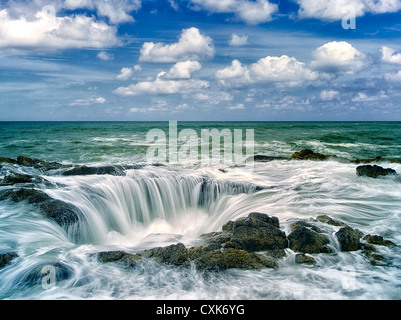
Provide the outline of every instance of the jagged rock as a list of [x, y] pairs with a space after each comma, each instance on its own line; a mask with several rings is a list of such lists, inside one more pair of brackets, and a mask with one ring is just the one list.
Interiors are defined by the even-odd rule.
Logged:
[[130, 267], [134, 267], [142, 261], [142, 258], [140, 254], [130, 254], [123, 251], [109, 251], [107, 252], [100, 252], [97, 254], [98, 260], [102, 263], [120, 262]]
[[10, 252], [8, 253], [0, 254], [0, 269], [4, 268], [4, 267], [10, 263], [13, 259], [18, 257], [18, 254], [14, 252]]
[[12, 173], [4, 177], [3, 182], [5, 184], [11, 184], [24, 183], [28, 183], [32, 182], [35, 178], [35, 177], [28, 175]]
[[298, 264], [309, 264], [313, 265], [316, 264], [316, 260], [312, 257], [308, 255], [301, 253], [299, 253], [295, 255], [295, 262]]
[[255, 155], [246, 159], [246, 162], [268, 162], [276, 160], [288, 160], [288, 158], [284, 157], [271, 156], [261, 155]]
[[312, 150], [307, 149], [299, 152], [295, 152], [291, 157], [291, 159], [300, 160], [326, 160], [328, 157], [325, 155], [318, 153], [313, 152]]
[[4, 190], [0, 191], [0, 201], [3, 201], [9, 199], [14, 202], [20, 202], [24, 201], [37, 207], [42, 215], [53, 220], [61, 226], [68, 225], [78, 222], [79, 218], [79, 210], [75, 207], [62, 201], [54, 199], [49, 196], [44, 192], [39, 190], [33, 189], [26, 189], [12, 189]]
[[396, 171], [390, 168], [385, 169], [385, 168], [375, 165], [374, 166], [370, 165], [363, 165], [365, 166], [361, 166], [357, 167], [356, 171], [358, 176], [365, 176], [373, 178], [376, 178], [380, 176], [386, 176], [392, 174], [396, 174]]
[[391, 241], [387, 240], [385, 240], [382, 236], [376, 235], [365, 235], [363, 238], [363, 240], [370, 244], [384, 246], [395, 246], [395, 243]]
[[316, 253], [327, 253], [331, 252], [327, 245], [330, 241], [326, 236], [313, 230], [305, 226], [300, 225], [295, 227], [292, 232], [288, 236], [289, 248], [296, 252], [307, 253], [313, 254]]
[[283, 249], [288, 247], [288, 244], [285, 233], [279, 229], [279, 220], [275, 217], [269, 217], [268, 215], [260, 213], [252, 213], [246, 218], [239, 219], [233, 223], [232, 227], [233, 233], [232, 238], [232, 242], [236, 244], [238, 248], [241, 248], [249, 252]]
[[0, 163], [5, 163], [14, 164], [18, 164], [18, 161], [14, 160], [15, 159], [0, 157]]
[[159, 263], [163, 263], [177, 265], [186, 265], [189, 263], [188, 258], [188, 253], [186, 248], [184, 244], [178, 242], [178, 244], [165, 247], [161, 247], [155, 248], [149, 250], [145, 250], [142, 254], [143, 257], [148, 258], [152, 258]]
[[[196, 267], [200, 268], [213, 269], [226, 269], [233, 268], [252, 269], [273, 268], [278, 268], [278, 263], [274, 259], [262, 256], [263, 255], [247, 252], [247, 251], [230, 248], [223, 251], [206, 251], [203, 249], [192, 249], [193, 251], [198, 250], [198, 255], [193, 261]], [[191, 257], [194, 257], [193, 253]]]
[[355, 230], [352, 228], [348, 226], [342, 228], [335, 234], [340, 244], [341, 250], [344, 251], [356, 251], [362, 248], [360, 240], [362, 238], [363, 234], [362, 232], [356, 229]]
[[38, 168], [40, 169], [51, 170], [59, 169], [64, 167], [65, 166], [61, 164], [56, 162], [48, 162], [41, 160], [37, 159], [33, 159], [23, 156], [19, 156], [17, 159], [17, 163], [22, 166]]
[[125, 170], [132, 169], [139, 169], [144, 166], [137, 164], [133, 164], [131, 165], [117, 165], [97, 166], [93, 166], [89, 167], [84, 165], [85, 166], [78, 166], [71, 169], [67, 170], [62, 173], [65, 176], [74, 176], [79, 175], [77, 176], [94, 175], [105, 175], [107, 174], [115, 176], [126, 176]]
[[342, 227], [347, 226], [346, 224], [340, 221], [335, 220], [330, 217], [326, 215], [321, 215], [317, 217], [316, 220], [320, 222], [335, 226], [340, 226]]

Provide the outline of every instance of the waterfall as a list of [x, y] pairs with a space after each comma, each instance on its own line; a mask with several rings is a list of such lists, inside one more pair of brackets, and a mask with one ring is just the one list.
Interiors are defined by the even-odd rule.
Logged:
[[221, 224], [227, 222], [229, 217], [221, 213], [226, 209], [228, 200], [236, 196], [251, 195], [262, 188], [251, 183], [244, 183], [222, 179], [218, 179], [200, 171], [183, 170], [165, 168], [149, 167], [145, 169], [127, 170], [126, 176], [99, 175], [65, 177], [55, 176], [49, 177], [52, 181], [66, 186], [62, 188], [50, 189], [46, 191], [51, 197], [73, 204], [82, 212], [79, 228], [73, 228], [73, 232], [79, 232], [79, 241], [83, 243], [102, 244], [109, 244], [122, 240], [133, 243], [143, 240], [144, 236], [154, 233], [176, 234], [187, 233], [193, 236], [199, 235], [203, 232], [212, 231], [211, 226], [215, 227], [216, 220], [221, 220]]

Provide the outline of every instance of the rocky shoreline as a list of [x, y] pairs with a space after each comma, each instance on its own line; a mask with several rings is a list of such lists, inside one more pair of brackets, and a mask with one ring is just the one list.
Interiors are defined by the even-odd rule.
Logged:
[[[222, 231], [201, 235], [202, 245], [187, 248], [181, 242], [162, 248], [155, 248], [136, 253], [129, 253], [122, 251], [98, 252], [97, 257], [101, 263], [121, 263], [130, 267], [138, 265], [145, 259], [152, 259], [159, 263], [181, 266], [193, 266], [203, 269], [217, 269], [221, 270], [234, 268], [249, 269], [278, 268], [280, 260], [286, 256], [288, 249], [294, 251], [296, 263], [313, 265], [317, 263], [314, 255], [333, 254], [337, 251], [347, 252], [359, 251], [374, 265], [386, 264], [384, 257], [380, 253], [380, 247], [396, 245], [378, 235], [364, 235], [361, 231], [354, 229], [342, 222], [323, 215], [316, 218], [293, 221], [287, 234], [282, 230], [279, 219], [266, 214], [253, 212], [246, 217], [228, 222], [222, 227]], [[99, 174], [124, 175], [124, 169], [139, 169], [142, 165], [115, 165], [96, 167], [64, 165], [56, 162], [48, 162], [21, 156], [16, 159], [0, 158], [0, 169], [5, 164], [36, 168], [44, 175], [29, 175], [7, 170], [8, 172], [0, 182], [0, 186], [6, 187], [0, 191], [0, 201], [27, 202], [38, 209], [44, 217], [52, 220], [62, 226], [67, 226], [78, 222], [81, 214], [77, 208], [60, 200], [53, 199], [37, 188], [38, 184], [49, 183], [43, 176], [54, 170], [61, 175], [94, 175]], [[401, 160], [378, 158], [372, 159], [362, 159], [347, 162], [364, 165], [356, 167], [356, 175], [374, 178], [397, 173], [392, 169], [366, 164], [373, 162], [382, 162], [401, 163]], [[309, 160], [322, 161], [334, 158], [309, 150], [303, 150], [293, 154], [288, 160]], [[19, 257], [17, 252], [0, 253], [0, 270]], [[285, 159], [257, 155], [252, 157], [252, 161], [264, 162]]]
[[[235, 268], [248, 269], [279, 268], [280, 259], [284, 258], [287, 254], [286, 249], [290, 249], [295, 255], [295, 263], [313, 265], [318, 264], [314, 256], [321, 254], [336, 254], [337, 244], [341, 252], [360, 251], [372, 265], [386, 265], [384, 257], [380, 253], [380, 247], [387, 246], [395, 246], [396, 244], [378, 235], [364, 235], [361, 231], [354, 229], [342, 222], [333, 219], [325, 215], [319, 216], [315, 219], [300, 219], [291, 223], [291, 232], [287, 235], [280, 228], [279, 218], [271, 217], [266, 214], [254, 212], [243, 218], [228, 222], [223, 226], [222, 231], [200, 235], [203, 240], [202, 245], [186, 248], [184, 244], [180, 243], [164, 247], [155, 248], [137, 253], [129, 253], [122, 251], [109, 251], [97, 253], [98, 260], [103, 263], [120, 263], [125, 266], [134, 267], [141, 263], [144, 259], [153, 259], [159, 263], [178, 266], [187, 266], [192, 265], [199, 269], [214, 270], [222, 270]], [[333, 244], [333, 238], [328, 230], [336, 230]]]

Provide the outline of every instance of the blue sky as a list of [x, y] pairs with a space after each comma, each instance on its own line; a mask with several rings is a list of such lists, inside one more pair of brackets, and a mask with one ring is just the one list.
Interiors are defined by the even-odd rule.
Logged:
[[[0, 0], [0, 120], [9, 121], [136, 120], [281, 121], [306, 121], [401, 120], [401, 0], [254, 0], [51, 0], [12, 1]], [[351, 23], [355, 21], [355, 28], [343, 28]]]

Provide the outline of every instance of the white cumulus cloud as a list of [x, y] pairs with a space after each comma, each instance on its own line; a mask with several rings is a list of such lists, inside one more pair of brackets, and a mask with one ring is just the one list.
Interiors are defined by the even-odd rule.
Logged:
[[193, 72], [199, 71], [201, 69], [201, 65], [198, 61], [194, 61], [188, 60], [187, 61], [179, 62], [174, 65], [166, 74], [165, 77], [169, 79], [190, 79]]
[[334, 41], [325, 44], [316, 49], [313, 54], [314, 58], [310, 65], [317, 70], [327, 73], [336, 74], [353, 74], [362, 69], [368, 64], [366, 56], [361, 52], [355, 48], [350, 43], [343, 41]]
[[200, 33], [199, 29], [193, 27], [188, 29], [184, 29], [182, 32], [178, 42], [172, 44], [168, 44], [149, 42], [144, 43], [141, 49], [139, 61], [144, 62], [175, 62], [189, 60], [200, 60], [209, 59], [214, 57], [215, 51], [211, 38]]
[[383, 46], [381, 50], [382, 54], [382, 61], [389, 63], [397, 64], [401, 64], [401, 53], [396, 53], [396, 50], [393, 49], [385, 46]]
[[93, 18], [81, 15], [58, 17], [42, 11], [37, 12], [32, 20], [22, 16], [15, 18], [10, 16], [7, 9], [0, 10], [0, 48], [10, 48], [25, 49], [30, 48], [53, 49], [82, 48], [104, 48], [121, 44], [117, 37], [117, 29]]

